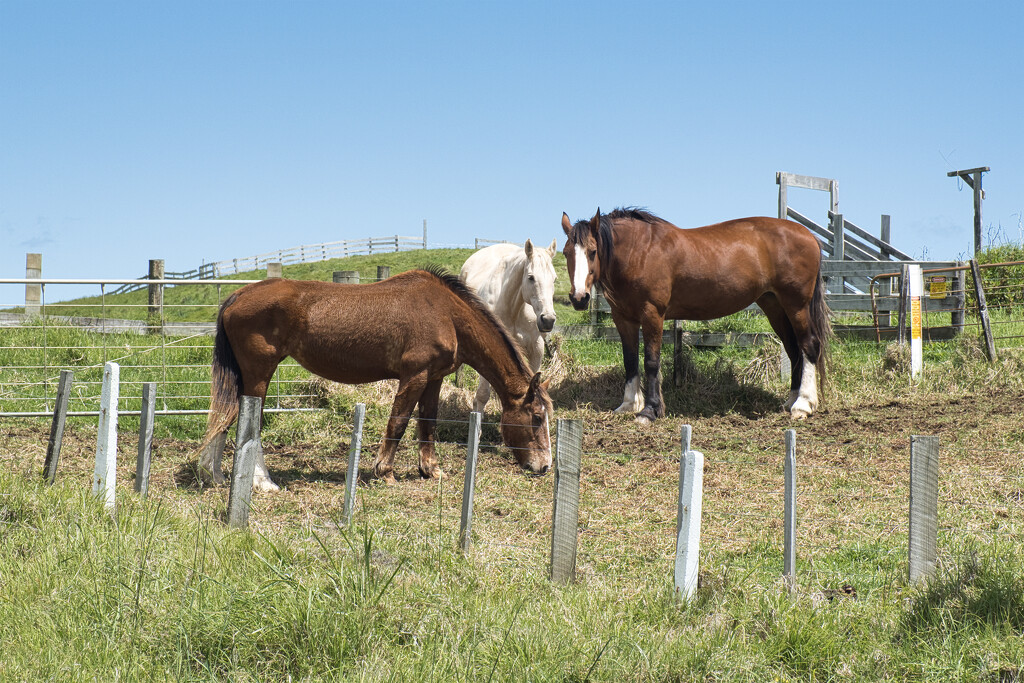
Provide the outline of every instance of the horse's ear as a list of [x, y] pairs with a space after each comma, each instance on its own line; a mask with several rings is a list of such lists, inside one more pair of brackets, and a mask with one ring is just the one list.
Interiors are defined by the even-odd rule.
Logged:
[[538, 388], [541, 388], [541, 373], [537, 372], [532, 378], [526, 395], [525, 402], [527, 403], [531, 403], [536, 399]]
[[571, 235], [572, 227], [570, 220], [567, 214], [563, 211], [561, 222], [562, 227], [567, 237]]
[[534, 247], [530, 239], [528, 238], [525, 243], [524, 248], [527, 259], [532, 259], [533, 255]]
[[599, 230], [601, 214], [599, 206], [594, 216], [590, 222], [590, 228], [592, 233], [596, 238]]
[[551, 257], [554, 257], [557, 251], [557, 239], [553, 239], [553, 240], [547, 251], [548, 251]]

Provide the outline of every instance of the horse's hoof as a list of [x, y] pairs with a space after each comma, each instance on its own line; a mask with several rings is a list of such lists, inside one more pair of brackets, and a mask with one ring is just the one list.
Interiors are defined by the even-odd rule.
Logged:
[[791, 419], [796, 420], [804, 420], [810, 417], [810, 413], [803, 410], [797, 409], [793, 409], [790, 413]]
[[207, 469], [200, 466], [199, 472], [200, 482], [206, 486], [217, 486], [217, 487], [225, 485], [227, 481], [222, 471], [214, 473]]
[[269, 493], [280, 491], [280, 487], [273, 482], [269, 477], [255, 477], [253, 481], [253, 490]]
[[646, 416], [642, 415], [637, 415], [635, 419], [637, 424], [645, 426], [651, 424], [651, 419]]
[[425, 479], [432, 479], [443, 480], [446, 476], [441, 468], [437, 466], [435, 466], [425, 469], [421, 467], [420, 470], [421, 477]]

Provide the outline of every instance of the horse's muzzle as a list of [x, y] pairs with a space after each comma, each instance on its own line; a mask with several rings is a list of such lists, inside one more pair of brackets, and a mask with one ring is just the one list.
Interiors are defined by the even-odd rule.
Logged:
[[555, 315], [542, 315], [537, 318], [537, 325], [540, 332], [545, 333], [550, 332], [553, 328], [555, 323], [556, 317]]
[[590, 301], [590, 293], [588, 292], [581, 297], [577, 298], [572, 294], [569, 294], [570, 302], [574, 309], [580, 311], [587, 309]]

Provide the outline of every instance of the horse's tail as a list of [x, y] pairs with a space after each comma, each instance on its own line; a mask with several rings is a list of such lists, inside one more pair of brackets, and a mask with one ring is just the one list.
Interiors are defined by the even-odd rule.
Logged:
[[237, 417], [243, 388], [240, 367], [225, 330], [223, 319], [224, 310], [236, 299], [233, 294], [222, 304], [217, 317], [211, 376], [211, 400], [206, 433], [198, 449], [200, 454], [214, 438], [218, 434], [227, 430]]
[[831, 321], [832, 313], [825, 299], [825, 288], [820, 266], [812, 297], [810, 309], [810, 327], [813, 338], [817, 340], [819, 348], [818, 356], [815, 363], [819, 384], [819, 389], [823, 391], [825, 384], [830, 342], [833, 336]]

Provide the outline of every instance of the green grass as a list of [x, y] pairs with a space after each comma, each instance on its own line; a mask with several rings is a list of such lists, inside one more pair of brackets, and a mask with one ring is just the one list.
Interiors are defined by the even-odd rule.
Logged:
[[113, 518], [83, 489], [61, 484], [51, 489], [4, 470], [0, 475], [0, 638], [4, 644], [0, 680], [412, 680], [665, 681], [1006, 680], [1024, 662], [1024, 572], [1020, 546], [962, 547], [952, 565], [929, 585], [913, 589], [894, 577], [854, 600], [802, 593], [789, 597], [782, 588], [752, 581], [747, 570], [725, 564], [686, 605], [675, 600], [666, 576], [634, 582], [601, 581], [599, 573], [577, 586], [555, 587], [528, 566], [497, 567], [475, 555], [461, 556], [449, 529], [406, 536], [398, 526], [341, 528], [329, 519], [281, 532], [231, 532], [217, 520], [219, 509], [199, 502], [183, 517], [165, 510], [160, 499], [142, 504], [124, 494]]

